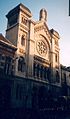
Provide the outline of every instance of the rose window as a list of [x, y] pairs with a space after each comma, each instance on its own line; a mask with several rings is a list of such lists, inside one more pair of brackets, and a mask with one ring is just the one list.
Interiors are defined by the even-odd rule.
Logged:
[[39, 54], [45, 56], [47, 52], [47, 47], [44, 41], [40, 40], [38, 41], [37, 42], [37, 50]]

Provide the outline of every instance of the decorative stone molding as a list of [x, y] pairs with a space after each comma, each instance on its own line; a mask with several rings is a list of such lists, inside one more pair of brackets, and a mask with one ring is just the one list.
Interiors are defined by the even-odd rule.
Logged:
[[46, 64], [50, 65], [50, 61], [44, 59], [36, 55], [34, 55], [34, 60], [37, 62], [44, 63], [42, 64], [48, 65]]

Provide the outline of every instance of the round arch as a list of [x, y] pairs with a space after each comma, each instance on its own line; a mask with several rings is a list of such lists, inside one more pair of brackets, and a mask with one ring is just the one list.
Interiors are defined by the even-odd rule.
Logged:
[[50, 52], [51, 46], [51, 45], [49, 41], [44, 35], [40, 34], [39, 35], [39, 36], [44, 38], [46, 43], [48, 44], [49, 50]]

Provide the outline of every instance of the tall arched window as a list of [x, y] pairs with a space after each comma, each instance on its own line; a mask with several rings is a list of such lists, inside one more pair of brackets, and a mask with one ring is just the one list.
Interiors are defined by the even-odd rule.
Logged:
[[34, 62], [33, 69], [33, 75], [35, 78], [36, 72], [36, 64]]
[[12, 58], [8, 56], [6, 56], [4, 69], [5, 74], [11, 75], [9, 74], [11, 74], [12, 66]]
[[55, 61], [58, 62], [58, 57], [56, 53], [55, 56]]
[[25, 59], [22, 57], [20, 57], [18, 61], [18, 71], [24, 72], [25, 70]]
[[40, 74], [41, 80], [43, 77], [43, 66], [41, 66]]
[[63, 73], [63, 78], [65, 84], [66, 82], [66, 73]]
[[24, 46], [25, 46], [25, 37], [26, 36], [22, 35], [21, 40], [21, 45]]
[[44, 67], [44, 78], [46, 81], [47, 77], [47, 69], [48, 68]]
[[60, 72], [56, 71], [56, 82], [58, 82], [59, 84], [60, 78], [59, 73]]
[[39, 78], [39, 64], [37, 64], [37, 78]]
[[47, 78], [50, 83], [51, 77], [51, 71], [49, 67], [47, 69]]

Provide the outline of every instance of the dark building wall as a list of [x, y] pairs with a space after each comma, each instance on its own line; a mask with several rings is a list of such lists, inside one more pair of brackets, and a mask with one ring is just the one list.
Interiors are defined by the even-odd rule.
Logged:
[[[6, 97], [7, 101], [6, 103], [9, 103], [7, 107], [10, 106], [8, 107], [15, 108], [35, 108], [33, 109], [37, 108], [35, 109], [42, 108], [47, 108], [44, 106], [48, 106], [45, 104], [49, 103], [47, 101], [53, 98], [55, 98], [59, 96], [60, 94], [61, 96], [61, 87], [56, 86], [46, 83], [38, 81], [32, 79], [28, 79], [19, 77], [5, 76], [7, 77], [1, 77], [0, 80], [1, 78], [0, 82], [1, 86], [0, 85], [1, 90], [0, 90], [2, 94], [1, 98], [1, 101], [3, 101], [3, 98]], [[5, 95], [3, 95], [4, 92]]]

